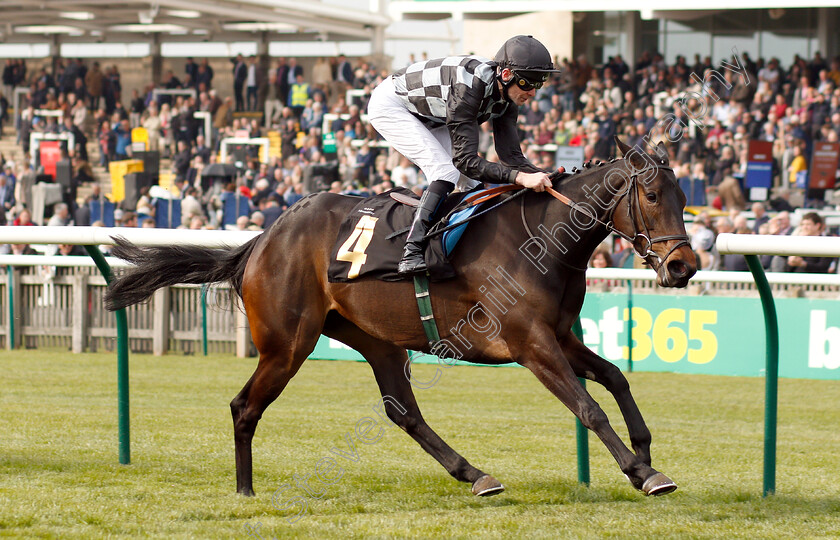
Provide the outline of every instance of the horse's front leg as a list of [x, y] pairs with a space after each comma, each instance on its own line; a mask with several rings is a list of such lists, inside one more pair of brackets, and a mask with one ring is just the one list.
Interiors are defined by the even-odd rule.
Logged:
[[669, 478], [658, 472], [629, 450], [611, 426], [605, 413], [580, 383], [563, 350], [550, 330], [546, 328], [544, 331], [532, 333], [533, 340], [517, 360], [522, 365], [530, 369], [541, 382], [579, 418], [583, 425], [592, 431], [601, 439], [633, 486], [649, 495], [661, 495], [675, 490], [676, 486]]
[[631, 444], [636, 455], [646, 464], [651, 465], [650, 447], [651, 443], [651, 434], [631, 393], [628, 382], [622, 371], [613, 364], [597, 355], [577, 339], [573, 334], [570, 333], [558, 340], [576, 375], [593, 381], [603, 386], [614, 396], [626, 423]]

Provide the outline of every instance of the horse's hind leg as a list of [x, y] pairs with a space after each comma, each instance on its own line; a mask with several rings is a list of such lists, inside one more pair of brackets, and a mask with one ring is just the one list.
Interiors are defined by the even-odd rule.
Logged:
[[449, 446], [428, 426], [419, 409], [409, 382], [405, 375], [405, 365], [408, 360], [406, 351], [398, 346], [375, 339], [346, 321], [325, 327], [325, 334], [344, 343], [360, 352], [372, 367], [378, 386], [383, 397], [382, 406], [391, 420], [419, 443], [421, 447], [442, 465], [455, 479], [472, 484], [472, 493], [482, 496], [493, 495], [501, 492], [505, 489], [496, 479], [471, 465], [468, 461]]
[[647, 464], [651, 464], [650, 446], [651, 442], [651, 434], [631, 393], [628, 382], [621, 370], [611, 363], [594, 353], [571, 334], [560, 340], [560, 344], [577, 376], [589, 379], [602, 385], [614, 396], [626, 423], [631, 444], [636, 455]]
[[314, 318], [299, 319], [296, 325], [290, 324], [287, 328], [277, 324], [283, 320], [279, 315], [270, 320], [275, 323], [273, 328], [260, 324], [267, 319], [259, 319], [252, 311], [251, 316], [251, 324], [256, 346], [260, 352], [260, 358], [256, 370], [237, 396], [230, 403], [234, 427], [236, 466], [237, 492], [247, 496], [254, 496], [252, 480], [252, 440], [258, 423], [264, 411], [280, 394], [316, 345], [319, 336], [322, 323]]
[[247, 496], [254, 496], [252, 477], [252, 440], [258, 423], [264, 411], [281, 393], [289, 381], [297, 372], [309, 351], [301, 355], [261, 353], [258, 365], [254, 373], [239, 393], [230, 403], [234, 427], [236, 470], [237, 492]]

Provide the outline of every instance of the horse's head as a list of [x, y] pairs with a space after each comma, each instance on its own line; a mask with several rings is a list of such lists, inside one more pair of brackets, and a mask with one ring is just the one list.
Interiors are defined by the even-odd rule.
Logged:
[[623, 194], [621, 202], [615, 206], [613, 217], [614, 226], [619, 234], [632, 242], [635, 250], [657, 273], [657, 284], [666, 287], [684, 287], [696, 272], [696, 260], [686, 233], [683, 215], [686, 199], [677, 182], [673, 171], [670, 167], [667, 152], [660, 142], [655, 155], [646, 154], [637, 147], [631, 148], [616, 137], [616, 141], [624, 157], [624, 167], [615, 167], [606, 178], [609, 187]]

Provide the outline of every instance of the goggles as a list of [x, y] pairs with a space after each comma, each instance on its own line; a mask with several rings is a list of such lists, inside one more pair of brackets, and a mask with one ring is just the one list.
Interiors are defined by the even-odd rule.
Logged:
[[544, 84], [548, 76], [544, 74], [538, 74], [539, 80], [532, 80], [531, 78], [527, 78], [523, 76], [518, 73], [514, 72], [515, 82], [518, 87], [522, 90], [527, 92], [536, 89], [540, 89]]

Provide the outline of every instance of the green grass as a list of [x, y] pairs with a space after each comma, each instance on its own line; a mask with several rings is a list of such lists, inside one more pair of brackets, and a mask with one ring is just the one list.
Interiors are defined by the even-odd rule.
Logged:
[[[471, 496], [468, 485], [456, 482], [410, 438], [391, 426], [375, 445], [357, 444], [358, 463], [341, 462], [345, 473], [320, 499], [308, 498], [308, 514], [293, 524], [271, 504], [271, 494], [293, 477], [312, 474], [319, 459], [339, 444], [379, 397], [369, 366], [360, 363], [308, 361], [280, 399], [265, 412], [254, 441], [255, 499], [235, 495], [232, 429], [228, 404], [253, 371], [255, 361], [228, 357], [132, 356], [131, 393], [132, 465], [118, 465], [115, 355], [38, 351], [0, 352], [0, 537], [29, 538], [251, 538], [244, 527], [261, 523], [262, 538], [655, 538], [837, 538], [840, 526], [840, 382], [781, 380], [780, 387], [777, 495], [762, 498], [763, 379], [639, 373], [628, 378], [653, 434], [653, 464], [679, 484], [680, 490], [662, 498], [647, 498], [632, 488], [598, 439], [591, 437], [592, 486], [577, 485], [573, 416], [524, 369], [459, 367], [446, 370], [436, 387], [416, 392], [425, 417], [443, 438], [476, 466], [499, 478], [507, 492], [487, 499]], [[612, 398], [591, 382], [589, 387], [626, 441], [626, 430]], [[420, 376], [429, 376], [432, 366], [417, 366]], [[286, 498], [304, 493], [296, 487]]]

